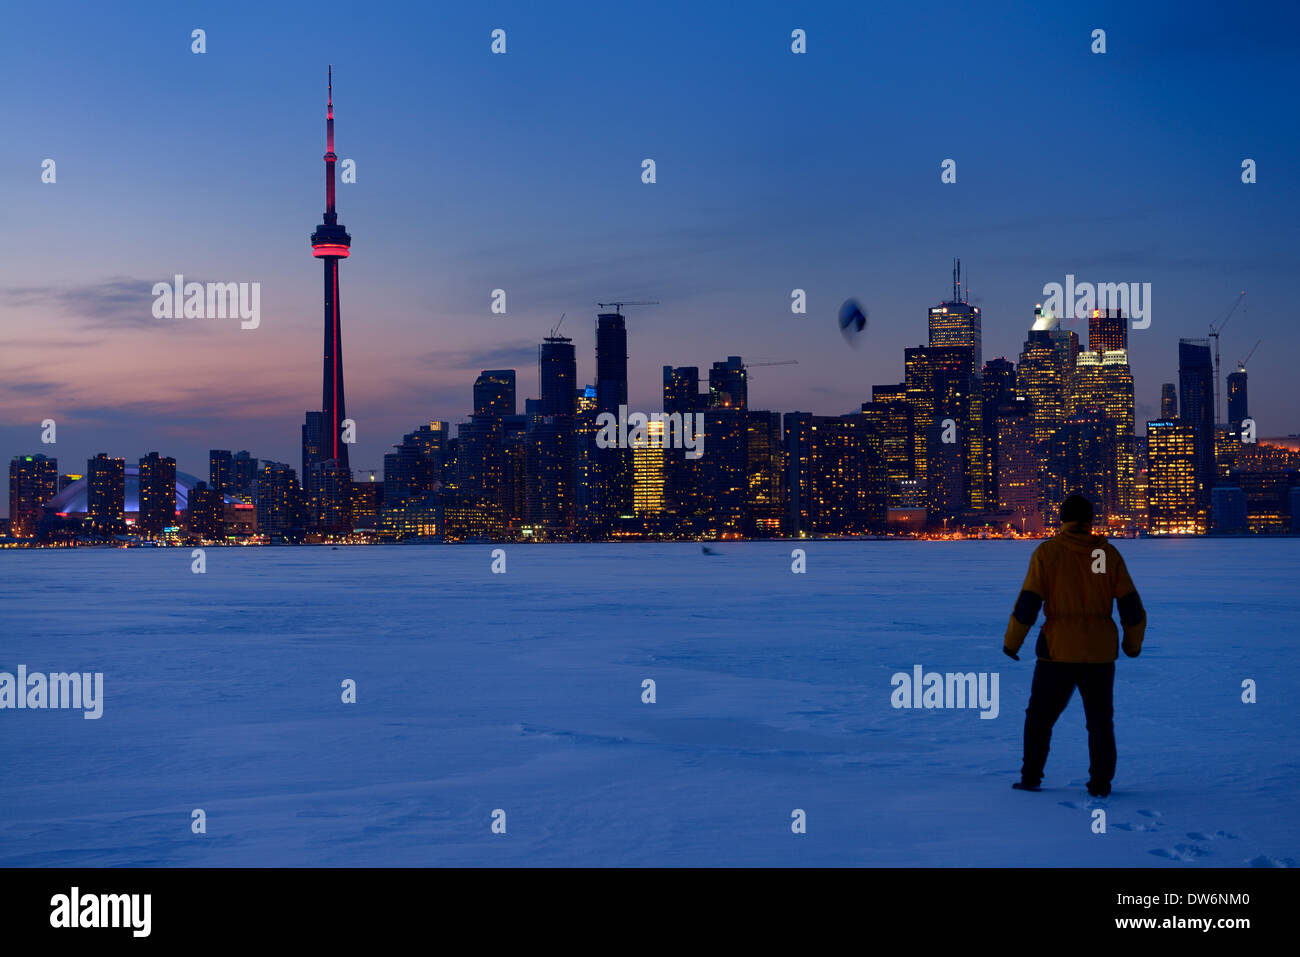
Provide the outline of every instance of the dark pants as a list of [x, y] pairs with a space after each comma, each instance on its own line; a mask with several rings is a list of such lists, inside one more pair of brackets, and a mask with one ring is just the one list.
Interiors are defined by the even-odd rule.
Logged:
[[1038, 660], [1035, 668], [1024, 731], [1024, 762], [1022, 768], [1022, 779], [1036, 784], [1041, 781], [1050, 743], [1052, 729], [1057, 719], [1064, 710], [1077, 686], [1082, 700], [1088, 733], [1091, 782], [1098, 785], [1110, 784], [1117, 760], [1113, 724], [1113, 699], [1114, 663], [1100, 664], [1069, 663]]

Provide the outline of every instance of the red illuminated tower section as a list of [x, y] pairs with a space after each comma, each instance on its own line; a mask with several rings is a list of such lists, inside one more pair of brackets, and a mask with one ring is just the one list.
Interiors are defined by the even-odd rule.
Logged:
[[327, 110], [327, 150], [325, 154], [326, 206], [322, 224], [317, 227], [311, 238], [314, 257], [322, 259], [324, 267], [324, 350], [320, 458], [326, 461], [333, 460], [336, 469], [347, 470], [349, 465], [347, 444], [342, 441], [342, 424], [346, 417], [342, 357], [338, 270], [339, 260], [349, 256], [351, 237], [343, 226], [339, 224], [335, 204], [335, 184], [334, 117], [332, 103], [332, 65], [329, 72], [329, 86]]

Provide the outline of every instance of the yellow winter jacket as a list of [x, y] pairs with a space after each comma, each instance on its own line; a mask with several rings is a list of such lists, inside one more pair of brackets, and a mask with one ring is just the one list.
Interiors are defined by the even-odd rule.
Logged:
[[1116, 660], [1120, 643], [1118, 629], [1112, 618], [1112, 603], [1117, 601], [1124, 633], [1123, 650], [1132, 658], [1141, 652], [1146, 623], [1145, 611], [1119, 551], [1106, 540], [1076, 523], [1067, 523], [1056, 535], [1040, 544], [1034, 551], [1021, 592], [1004, 637], [1004, 648], [1013, 654], [1019, 651], [1035, 620], [1040, 606], [1045, 604], [1045, 619], [1035, 648], [1039, 660], [1081, 663], [1108, 663]]

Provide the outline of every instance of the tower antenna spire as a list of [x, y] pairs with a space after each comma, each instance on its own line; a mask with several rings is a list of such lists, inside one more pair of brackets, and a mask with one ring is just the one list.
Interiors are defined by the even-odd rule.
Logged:
[[324, 354], [321, 414], [321, 461], [333, 460], [339, 470], [347, 470], [349, 461], [347, 444], [342, 440], [342, 424], [346, 419], [341, 346], [341, 324], [339, 298], [338, 267], [340, 259], [349, 257], [351, 238], [345, 227], [338, 222], [335, 197], [334, 115], [332, 105], [332, 64], [327, 73], [327, 149], [324, 155], [327, 206], [321, 224], [317, 226], [311, 237], [313, 256], [323, 262], [324, 294]]

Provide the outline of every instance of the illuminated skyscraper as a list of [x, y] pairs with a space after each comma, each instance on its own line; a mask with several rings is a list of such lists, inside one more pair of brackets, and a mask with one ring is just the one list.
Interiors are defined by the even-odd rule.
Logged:
[[1111, 424], [1114, 434], [1114, 461], [1107, 467], [1114, 475], [1116, 498], [1108, 505], [1107, 518], [1118, 524], [1132, 521], [1135, 510], [1135, 404], [1134, 385], [1126, 351], [1121, 350], [1102, 352], [1083, 352], [1078, 355], [1076, 369], [1078, 376], [1076, 405], [1078, 409], [1100, 408]]
[[1072, 410], [1074, 374], [1077, 351], [1077, 336], [1072, 332], [1059, 332], [1055, 320], [1044, 316], [1039, 306], [1035, 311], [1035, 322], [1023, 347], [1017, 373], [1017, 393], [1024, 396], [1031, 403], [1036, 442], [1046, 442]]
[[474, 383], [473, 394], [474, 416], [488, 416], [501, 417], [514, 415], [516, 408], [516, 369], [483, 370]]
[[234, 470], [232, 453], [228, 450], [212, 449], [209, 453], [209, 475], [208, 486], [219, 493], [230, 494], [236, 491], [234, 476]]
[[256, 506], [257, 526], [260, 533], [272, 538], [282, 537], [290, 531], [301, 528], [303, 518], [301, 488], [295, 470], [289, 465], [272, 461], [262, 461], [260, 465], [256, 489]]
[[[933, 512], [940, 517], [956, 518], [961, 511], [979, 511], [984, 510], [987, 468], [984, 452], [982, 393], [971, 346], [937, 346], [928, 348], [932, 412], [931, 430], [927, 442], [927, 474], [932, 491]], [[944, 505], [939, 507], [938, 488], [948, 486], [948, 478], [939, 476], [938, 471], [956, 469], [955, 481], [956, 499], [943, 495]]]
[[913, 478], [923, 483], [928, 478], [928, 430], [933, 422], [934, 401], [931, 378], [929, 348], [922, 346], [905, 349], [905, 392], [907, 401], [912, 411], [913, 433], [912, 443], [913, 463]]
[[1017, 530], [1030, 533], [1040, 531], [1044, 525], [1039, 508], [1040, 486], [1037, 444], [1034, 439], [1034, 422], [1029, 401], [1022, 396], [1016, 396], [1012, 401], [998, 407], [995, 427], [999, 449], [996, 476], [997, 510], [1011, 513], [1012, 522]]
[[747, 433], [746, 492], [743, 528], [745, 534], [752, 537], [774, 536], [780, 533], [784, 519], [786, 494], [785, 485], [785, 467], [780, 413], [750, 410], [745, 413]]
[[1089, 317], [1088, 336], [1088, 351], [1098, 353], [1122, 350], [1127, 350], [1127, 319], [1123, 316], [1121, 308], [1113, 311], [1109, 308], [1102, 310], [1094, 309]]
[[985, 363], [981, 377], [984, 454], [986, 465], [986, 476], [985, 481], [987, 505], [997, 509], [998, 498], [996, 480], [998, 456], [997, 416], [999, 408], [1012, 402], [1016, 394], [1016, 373], [1014, 363], [1004, 356]]
[[[673, 519], [673, 528], [679, 534], [695, 534], [703, 531], [702, 526], [697, 527], [697, 520], [707, 507], [704, 497], [702, 459], [687, 457], [685, 448], [669, 448], [664, 450], [665, 510]], [[698, 368], [664, 366], [662, 371], [663, 411], [669, 415], [678, 414], [685, 421], [707, 407], [708, 396], [700, 393]]]
[[187, 493], [187, 509], [186, 522], [190, 535], [202, 541], [220, 541], [224, 536], [224, 500], [222, 494], [204, 482], [200, 482]]
[[914, 477], [914, 426], [911, 406], [906, 400], [906, 389], [901, 386], [872, 386], [873, 401], [862, 403], [861, 409], [881, 437], [883, 463], [888, 484], [888, 507], [903, 507], [903, 485]]
[[836, 417], [794, 412], [783, 415], [784, 458], [787, 474], [788, 532], [795, 535], [853, 535], [883, 530], [887, 498], [887, 484], [881, 451], [881, 439], [869, 417], [857, 413]]
[[961, 287], [960, 260], [954, 262], [953, 281], [953, 299], [928, 309], [928, 345], [935, 347], [957, 346], [970, 348], [973, 353], [974, 368], [977, 374], [983, 368], [982, 349], [982, 321], [979, 307], [971, 306]]
[[9, 501], [10, 535], [20, 538], [35, 536], [42, 513], [42, 506], [59, 493], [59, 476], [57, 459], [39, 455], [29, 456], [16, 456], [11, 460], [9, 468]]
[[664, 451], [662, 447], [664, 431], [663, 422], [652, 420], [647, 424], [647, 442], [632, 446], [634, 482], [633, 501], [636, 516], [643, 518], [660, 516], [664, 509]]
[[1086, 406], [1069, 416], [1048, 442], [1049, 452], [1043, 476], [1045, 516], [1058, 514], [1061, 504], [1069, 494], [1081, 494], [1094, 505], [1094, 528], [1103, 529], [1115, 519], [1118, 506], [1116, 431], [1114, 424], [1101, 406]]
[[251, 500], [255, 494], [259, 473], [259, 461], [245, 449], [235, 453], [231, 460], [231, 474], [234, 487], [222, 489], [225, 494], [236, 494], [247, 497]]
[[156, 452], [152, 452], [138, 461], [138, 517], [136, 531], [150, 538], [159, 538], [167, 527], [176, 525], [176, 463], [174, 458], [162, 457]]
[[1173, 420], [1158, 420], [1147, 422], [1147, 506], [1149, 531], [1153, 534], [1191, 534], [1205, 532], [1204, 514], [1199, 510], [1197, 500], [1197, 457], [1195, 431], [1192, 426]]
[[87, 462], [87, 519], [96, 534], [109, 535], [120, 533], [124, 526], [125, 481], [125, 464], [123, 458], [111, 458], [105, 453], [100, 453]]

